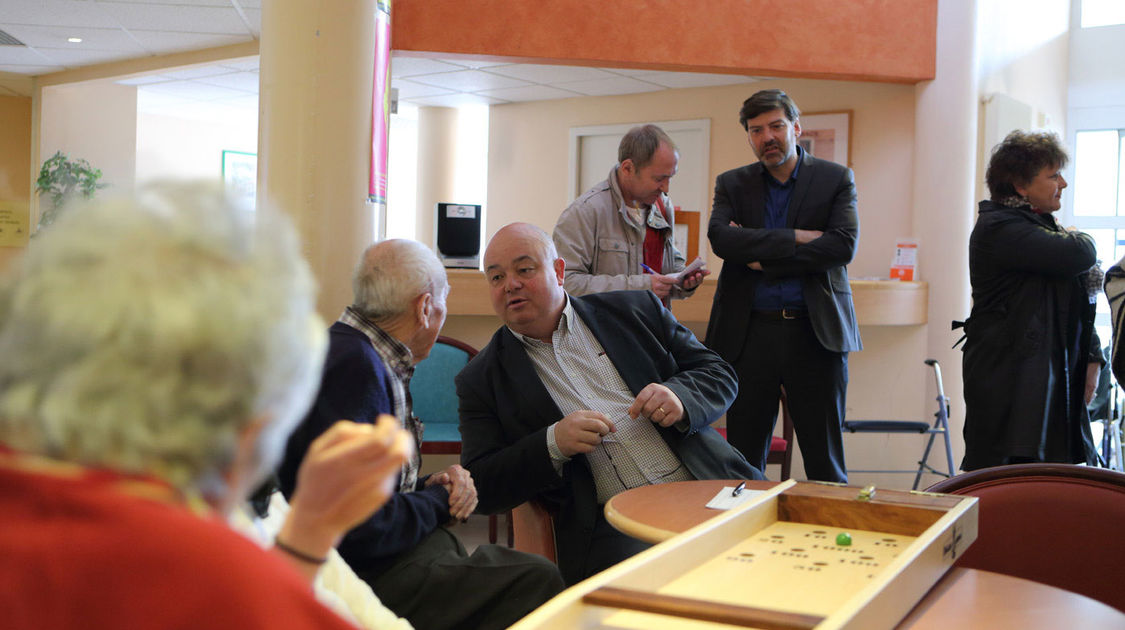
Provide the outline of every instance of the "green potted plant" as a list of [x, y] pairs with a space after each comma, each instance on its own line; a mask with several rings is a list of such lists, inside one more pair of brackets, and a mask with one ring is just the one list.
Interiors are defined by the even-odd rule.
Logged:
[[44, 162], [37, 178], [36, 191], [42, 198], [45, 192], [49, 197], [50, 204], [41, 204], [38, 229], [48, 226], [60, 216], [67, 203], [78, 193], [85, 199], [91, 198], [97, 189], [103, 188], [107, 185], [99, 182], [103, 172], [99, 169], [93, 168], [86, 159], [69, 160], [65, 153], [58, 151], [50, 158]]

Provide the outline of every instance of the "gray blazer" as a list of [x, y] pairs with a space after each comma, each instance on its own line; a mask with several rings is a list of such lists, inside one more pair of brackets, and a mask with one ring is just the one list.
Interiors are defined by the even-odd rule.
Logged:
[[[561, 479], [550, 461], [546, 440], [547, 428], [563, 416], [538, 376], [520, 341], [504, 326], [456, 378], [462, 439], [462, 463], [471, 473], [477, 487], [480, 513], [499, 513], [534, 498], [545, 504], [555, 515], [557, 555], [560, 569], [568, 584], [580, 580], [599, 506], [589, 463], [582, 454], [565, 463]], [[684, 405], [688, 431], [658, 427], [662, 436], [696, 479], [761, 479], [765, 477], [709, 426], [729, 407], [738, 389], [733, 368], [700, 343], [691, 332], [677, 322], [650, 291], [620, 291], [570, 298], [573, 307], [596, 337], [634, 395], [651, 382], [661, 383], [673, 390]]]
[[[725, 261], [719, 276], [705, 343], [728, 361], [736, 361], [743, 347], [757, 284], [762, 278], [799, 277], [813, 328], [820, 343], [831, 352], [848, 352], [862, 349], [846, 267], [854, 257], [859, 234], [856, 192], [852, 170], [835, 163], [817, 159], [804, 152], [787, 215], [787, 229], [764, 229], [766, 185], [763, 166], [758, 162], [725, 172], [717, 178], [708, 234], [713, 250]], [[797, 246], [791, 229], [821, 230], [825, 234], [811, 243]], [[757, 261], [763, 265], [763, 271], [750, 270], [746, 264]], [[743, 227], [729, 226], [731, 220]]]
[[[645, 225], [637, 226], [627, 216], [617, 178], [616, 164], [606, 179], [595, 185], [580, 196], [562, 213], [553, 231], [553, 239], [559, 255], [565, 262], [564, 287], [569, 294], [578, 296], [615, 290], [649, 290], [652, 286], [652, 279], [642, 271], [641, 264], [644, 260], [643, 246], [646, 236]], [[664, 231], [662, 266], [665, 275], [677, 272], [685, 267], [685, 256], [674, 247], [671, 229]], [[661, 200], [668, 217], [667, 223], [662, 217], [655, 219], [659, 224], [674, 224], [674, 207], [669, 197], [662, 193]], [[675, 285], [672, 290], [672, 298], [685, 298], [694, 293]]]

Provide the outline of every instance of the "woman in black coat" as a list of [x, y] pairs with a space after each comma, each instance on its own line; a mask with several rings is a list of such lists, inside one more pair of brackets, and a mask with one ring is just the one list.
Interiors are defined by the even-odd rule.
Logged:
[[1096, 386], [1102, 355], [1093, 324], [1096, 294], [1102, 282], [1093, 239], [1086, 234], [1061, 228], [1052, 213], [1061, 207], [1061, 192], [1067, 185], [1060, 171], [1068, 157], [1053, 133], [1012, 131], [994, 150], [986, 174], [991, 200], [981, 202], [978, 219], [970, 239], [970, 274], [973, 301], [963, 356], [966, 454], [961, 466], [963, 470], [1026, 462], [1095, 463], [1086, 405]]

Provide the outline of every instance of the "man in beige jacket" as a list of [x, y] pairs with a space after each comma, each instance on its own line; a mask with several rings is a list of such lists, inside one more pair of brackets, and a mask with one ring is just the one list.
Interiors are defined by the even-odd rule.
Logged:
[[673, 275], [685, 268], [685, 258], [673, 245], [674, 208], [667, 194], [669, 182], [677, 170], [678, 152], [674, 143], [658, 126], [649, 124], [632, 128], [620, 141], [617, 162], [607, 178], [580, 196], [563, 212], [554, 229], [553, 239], [559, 254], [565, 261], [565, 288], [572, 296], [616, 290], [652, 290], [666, 305], [670, 298], [687, 298], [710, 272], [702, 268], [681, 276]]

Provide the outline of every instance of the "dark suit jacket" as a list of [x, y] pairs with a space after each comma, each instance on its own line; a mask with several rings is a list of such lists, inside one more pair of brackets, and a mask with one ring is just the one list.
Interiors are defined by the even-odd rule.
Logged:
[[[547, 449], [546, 429], [563, 416], [537, 374], [520, 341], [504, 326], [457, 377], [462, 439], [462, 463], [471, 473], [477, 485], [480, 513], [499, 513], [531, 499], [541, 500], [555, 515], [557, 555], [561, 572], [569, 584], [580, 579], [598, 509], [594, 482], [587, 458], [579, 454], [564, 465], [561, 479], [555, 471]], [[737, 382], [732, 368], [700, 343], [691, 332], [678, 323], [651, 292], [621, 291], [569, 298], [575, 311], [597, 338], [633, 394], [654, 381], [670, 388], [683, 402], [688, 429], [659, 428], [661, 435], [697, 479], [760, 479], [764, 478], [710, 426], [727, 408], [737, 393]]]
[[[725, 261], [719, 276], [705, 343], [728, 361], [735, 362], [743, 348], [757, 283], [763, 278], [799, 277], [812, 325], [821, 344], [830, 351], [846, 352], [862, 350], [845, 266], [854, 258], [859, 232], [857, 198], [852, 170], [835, 163], [817, 159], [802, 151], [803, 158], [787, 212], [787, 229], [764, 229], [766, 183], [762, 164], [758, 162], [725, 172], [717, 178], [708, 234], [713, 250]], [[807, 244], [795, 245], [793, 229], [821, 230], [823, 236]], [[751, 270], [745, 265], [756, 261], [762, 264], [764, 271]], [[743, 227], [730, 227], [731, 220]]]
[[[306, 417], [289, 438], [278, 476], [284, 494], [290, 498], [295, 488], [298, 468], [311, 442], [341, 418], [371, 424], [380, 413], [394, 415], [390, 373], [365, 334], [339, 321], [329, 328], [329, 346], [321, 384], [316, 401]], [[373, 579], [394, 563], [399, 555], [414, 548], [420, 541], [450, 519], [447, 491], [439, 484], [423, 487], [425, 478], [420, 478], [414, 492], [395, 492], [384, 506], [346, 534], [338, 548], [341, 555], [358, 575], [366, 580]]]

